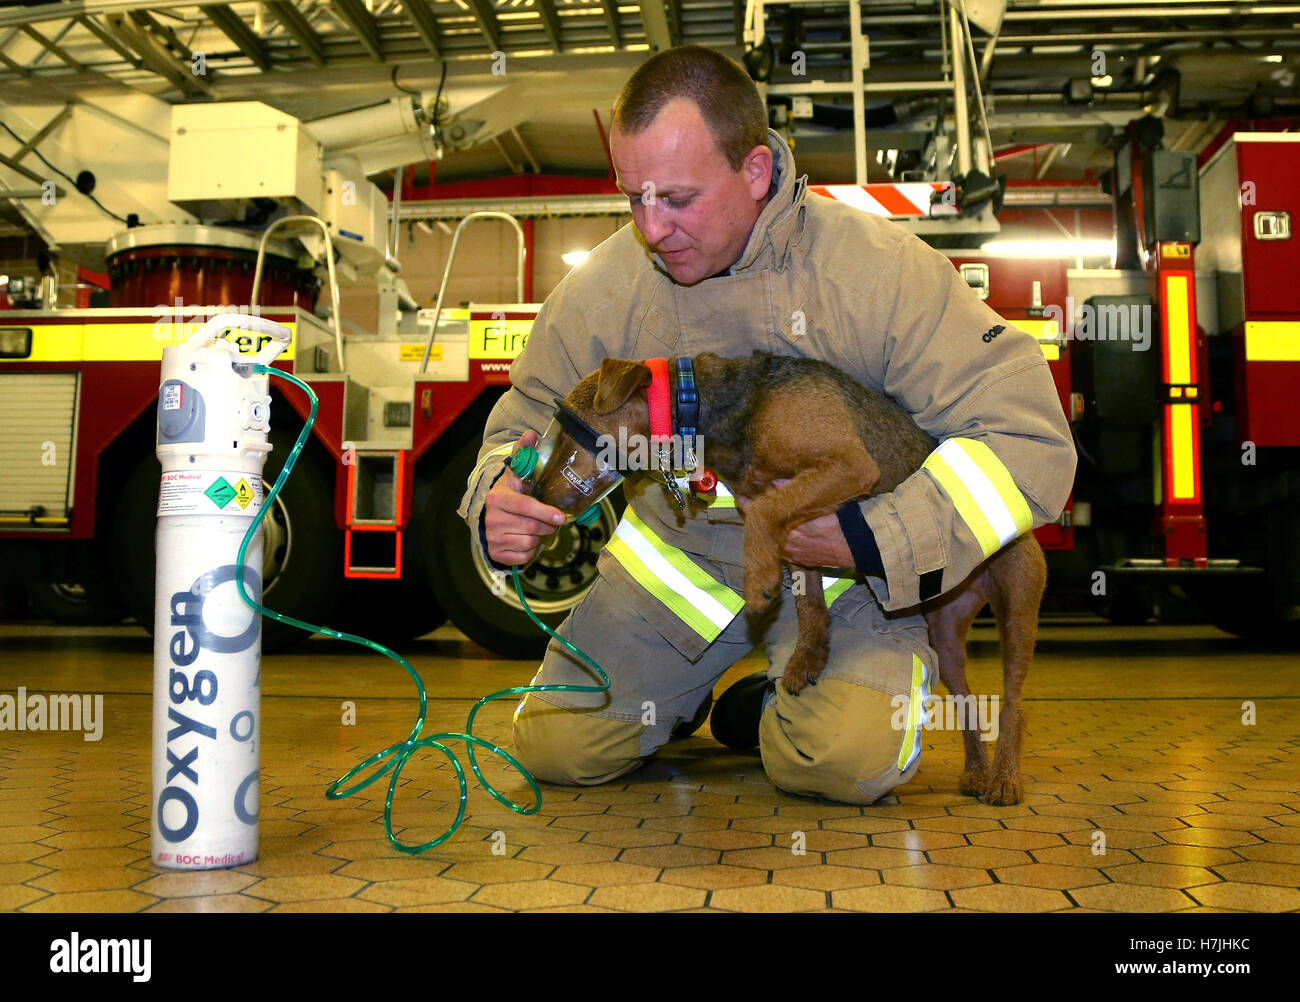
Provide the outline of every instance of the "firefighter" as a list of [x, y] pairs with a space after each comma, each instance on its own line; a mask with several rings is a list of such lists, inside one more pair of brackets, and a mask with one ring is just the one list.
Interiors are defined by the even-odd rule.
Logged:
[[[598, 563], [599, 577], [558, 631], [601, 663], [612, 679], [607, 693], [528, 693], [513, 714], [513, 752], [538, 779], [559, 784], [599, 784], [636, 770], [705, 705], [723, 672], [763, 642], [770, 668], [733, 685], [713, 708], [712, 731], [732, 747], [759, 747], [767, 775], [782, 791], [868, 805], [912, 777], [921, 759], [920, 706], [938, 673], [918, 604], [959, 584], [986, 556], [987, 523], [1028, 508], [1034, 527], [1059, 517], [1072, 483], [1076, 456], [1047, 364], [1034, 338], [1005, 324], [968, 288], [945, 258], [902, 227], [833, 200], [808, 195], [787, 144], [768, 127], [763, 101], [742, 67], [709, 49], [685, 45], [656, 54], [632, 75], [615, 104], [609, 144], [620, 187], [629, 197], [633, 221], [601, 244], [555, 288], [539, 312], [528, 344], [511, 366], [511, 386], [488, 417], [481, 456], [459, 509], [496, 567], [527, 563], [565, 516], [526, 494], [507, 465], [511, 452], [547, 425], [554, 402], [604, 359], [764, 351], [818, 357], [898, 401], [935, 439], [984, 443], [971, 457], [1004, 468], [979, 483], [942, 480], [920, 470], [896, 489], [795, 528], [784, 555], [800, 564], [857, 571], [827, 593], [831, 612], [830, 661], [818, 683], [794, 697], [775, 683], [794, 646], [797, 625], [789, 578], [761, 633], [741, 611], [743, 522], [723, 484], [716, 502], [679, 511], [662, 484], [641, 476], [624, 483], [629, 510]], [[591, 671], [553, 642], [532, 684], [592, 685]], [[1018, 490], [1024, 503], [998, 494]], [[1012, 532], [1031, 529], [1022, 517]]]

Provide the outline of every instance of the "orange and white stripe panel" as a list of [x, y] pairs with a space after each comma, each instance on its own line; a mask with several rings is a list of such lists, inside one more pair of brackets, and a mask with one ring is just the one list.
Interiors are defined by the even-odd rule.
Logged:
[[857, 209], [876, 215], [898, 218], [959, 215], [957, 205], [940, 202], [930, 204], [934, 193], [953, 187], [952, 182], [914, 182], [910, 183], [884, 183], [860, 185], [809, 185], [809, 191], [846, 203]]

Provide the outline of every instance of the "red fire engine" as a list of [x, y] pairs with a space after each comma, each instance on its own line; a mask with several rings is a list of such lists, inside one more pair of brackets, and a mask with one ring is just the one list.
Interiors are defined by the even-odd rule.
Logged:
[[[1112, 179], [1120, 270], [1098, 274], [1069, 270], [1064, 261], [1015, 261], [950, 250], [953, 263], [1001, 316], [1039, 337], [1079, 443], [1080, 467], [1073, 497], [1059, 523], [1038, 529], [1059, 586], [1100, 599], [1113, 617], [1144, 619], [1170, 590], [1198, 598], [1221, 625], [1242, 632], [1265, 632], [1294, 621], [1300, 608], [1300, 532], [1294, 517], [1300, 484], [1300, 424], [1284, 395], [1300, 370], [1300, 305], [1285, 281], [1299, 263], [1290, 225], [1296, 194], [1282, 179], [1298, 136], [1228, 134], [1198, 171], [1194, 155], [1161, 151], [1158, 121], [1133, 123]], [[504, 304], [427, 310], [381, 335], [345, 338], [311, 313], [318, 285], [272, 245], [259, 295], [263, 314], [293, 327], [295, 343], [279, 363], [310, 382], [322, 401], [314, 439], [267, 524], [266, 602], [292, 616], [397, 641], [420, 635], [449, 618], [473, 640], [506, 656], [534, 656], [542, 643], [509, 591], [500, 595], [455, 511], [476, 458], [485, 417], [508, 382], [508, 366], [526, 340], [536, 306]], [[18, 309], [0, 313], [0, 419], [10, 431], [2, 447], [6, 478], [0, 492], [0, 567], [39, 583], [72, 582], [85, 589], [86, 606], [152, 623], [153, 532], [158, 473], [153, 447], [158, 364], [163, 346], [185, 337], [198, 315], [159, 315], [157, 304], [252, 302], [257, 244], [232, 229], [194, 239], [137, 227], [110, 246], [111, 306], [98, 309]], [[616, 524], [620, 503], [609, 501], [596, 525], [562, 530], [525, 575], [531, 603], [556, 624], [595, 578], [595, 557]], [[300, 393], [277, 383], [268, 476], [274, 476], [307, 411]], [[268, 621], [264, 637], [269, 651], [297, 638]], [[1102, 338], [1093, 317], [1121, 324]]]

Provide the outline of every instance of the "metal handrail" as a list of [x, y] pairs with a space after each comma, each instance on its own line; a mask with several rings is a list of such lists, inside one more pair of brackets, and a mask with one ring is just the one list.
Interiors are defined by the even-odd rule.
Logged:
[[256, 309], [268, 240], [273, 232], [288, 224], [318, 226], [324, 236], [327, 266], [331, 298], [332, 317], [338, 357], [339, 371], [345, 371], [345, 364], [338, 285], [335, 267], [332, 238], [327, 225], [320, 217], [311, 215], [289, 215], [276, 220], [263, 233], [260, 240], [253, 284], [250, 299], [250, 310]]
[[440, 320], [442, 306], [448, 281], [455, 258], [461, 233], [465, 226], [475, 219], [492, 218], [502, 219], [510, 223], [515, 229], [518, 239], [517, 270], [517, 302], [522, 302], [524, 297], [524, 272], [526, 256], [526, 243], [523, 230], [518, 221], [510, 214], [493, 210], [481, 210], [469, 214], [460, 222], [455, 231], [434, 308], [434, 321], [425, 348], [419, 373], [423, 374], [426, 371]]

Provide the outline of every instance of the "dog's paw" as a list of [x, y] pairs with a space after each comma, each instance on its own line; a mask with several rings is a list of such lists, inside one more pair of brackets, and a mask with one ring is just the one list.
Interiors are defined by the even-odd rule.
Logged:
[[781, 579], [778, 567], [777, 574], [767, 578], [755, 575], [746, 579], [744, 592], [747, 611], [751, 613], [760, 613], [768, 609], [779, 595]]
[[1019, 773], [995, 776], [989, 780], [980, 799], [984, 803], [996, 806], [1008, 806], [1019, 804], [1023, 798], [1023, 782]]
[[783, 679], [786, 691], [793, 695], [797, 695], [810, 685], [815, 686], [819, 677], [825, 666], [824, 658], [819, 663], [818, 659], [803, 652], [797, 650], [785, 668]]
[[963, 772], [959, 779], [959, 791], [963, 794], [982, 799], [985, 795], [989, 780], [987, 772], [983, 770], [975, 770], [971, 769]]

